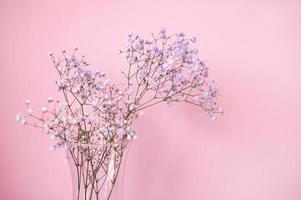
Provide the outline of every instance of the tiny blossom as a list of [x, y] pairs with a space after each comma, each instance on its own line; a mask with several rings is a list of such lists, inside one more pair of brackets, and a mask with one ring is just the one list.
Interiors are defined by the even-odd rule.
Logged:
[[28, 108], [27, 111], [30, 115], [31, 114], [33, 113], [33, 110], [30, 108]]
[[29, 105], [30, 104], [30, 100], [26, 100], [26, 105]]
[[53, 102], [54, 100], [54, 98], [50, 96], [47, 98], [47, 99], [49, 103]]
[[194, 102], [197, 103], [200, 101], [200, 96], [195, 96], [194, 98]]
[[135, 105], [131, 104], [130, 103], [129, 110], [131, 111], [135, 109]]
[[51, 150], [51, 151], [55, 150], [55, 146], [53, 145], [51, 146], [50, 146], [49, 150]]
[[160, 39], [165, 39], [166, 37], [166, 29], [165, 28], [161, 28], [160, 31], [159, 35]]
[[21, 122], [23, 118], [22, 114], [20, 113], [16, 115], [16, 120], [17, 122]]
[[55, 140], [56, 138], [56, 137], [53, 133], [50, 137], [51, 140]]
[[43, 106], [41, 109], [42, 112], [45, 113], [48, 111], [47, 107]]
[[210, 117], [211, 121], [215, 121], [216, 120], [216, 116], [215, 115], [211, 115]]
[[66, 144], [65, 142], [64, 147], [67, 151], [70, 147], [71, 146], [67, 143]]
[[45, 124], [43, 125], [44, 133], [49, 133], [49, 128], [48, 124]]

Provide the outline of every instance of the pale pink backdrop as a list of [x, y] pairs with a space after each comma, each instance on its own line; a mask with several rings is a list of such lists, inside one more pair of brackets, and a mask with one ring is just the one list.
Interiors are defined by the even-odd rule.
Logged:
[[49, 152], [50, 139], [38, 130], [16, 124], [14, 117], [17, 112], [25, 110], [24, 101], [29, 97], [36, 106], [42, 105], [48, 95], [52, 95], [56, 93], [54, 81], [56, 77], [48, 56], [49, 51], [59, 52], [61, 48], [70, 49], [80, 47], [82, 53], [86, 54], [94, 67], [104, 70], [115, 80], [120, 80], [120, 72], [125, 66], [125, 61], [117, 52], [124, 44], [125, 35], [129, 32], [135, 32], [146, 36], [153, 31], [157, 31], [163, 26], [171, 32], [185, 31], [189, 36], [197, 36], [201, 56], [211, 69], [211, 78], [218, 79], [222, 93], [220, 100], [227, 114], [222, 120], [212, 124], [207, 115], [196, 108], [186, 105], [181, 105], [168, 108], [164, 105], [148, 110], [136, 126], [139, 136], [133, 145], [128, 159], [127, 174], [125, 181], [125, 200], [301, 200], [301, 94], [301, 2], [297, 0], [251, 0], [247, 1], [177, 0], [170, 1], [156, 0], [151, 1], [115, 0], [50, 0], [46, 1], [30, 0], [0, 0], [0, 66], [1, 112], [0, 117], [1, 127], [0, 150], [0, 200], [71, 200], [71, 184], [68, 166], [63, 162], [64, 152]]

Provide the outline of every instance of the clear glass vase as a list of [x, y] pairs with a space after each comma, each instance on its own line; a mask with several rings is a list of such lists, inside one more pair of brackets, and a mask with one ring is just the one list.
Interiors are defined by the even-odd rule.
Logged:
[[73, 188], [73, 200], [123, 200], [123, 184], [125, 169], [126, 160], [130, 145], [129, 143], [117, 144], [98, 147], [94, 147], [82, 145], [72, 146], [66, 150], [67, 155], [71, 172]]

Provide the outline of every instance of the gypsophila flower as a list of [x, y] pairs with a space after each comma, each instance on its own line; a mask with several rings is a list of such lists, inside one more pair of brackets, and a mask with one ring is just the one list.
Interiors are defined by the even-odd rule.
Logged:
[[51, 140], [55, 140], [56, 138], [56, 137], [53, 133], [50, 137]]
[[23, 118], [22, 114], [20, 113], [19, 112], [16, 116], [16, 120], [17, 122], [21, 122]]
[[216, 120], [216, 116], [215, 115], [211, 115], [210, 117], [211, 121], [215, 121]]
[[47, 107], [43, 106], [41, 109], [42, 113], [46, 113], [48, 111]]
[[30, 108], [28, 108], [27, 111], [30, 115], [31, 114], [33, 113], [33, 110]]
[[47, 98], [47, 99], [49, 103], [53, 102], [54, 100], [54, 98], [50, 96]]
[[[85, 56], [77, 56], [78, 47], [70, 55], [66, 50], [62, 50], [63, 58], [56, 58], [52, 52], [48, 53], [59, 76], [56, 82], [57, 90], [62, 94], [61, 99], [55, 100], [52, 96], [48, 97], [45, 105], [33, 113], [29, 100], [25, 101], [28, 113], [23, 115], [20, 113], [16, 115], [16, 121], [25, 125], [30, 125], [41, 129], [45, 134], [49, 134], [54, 143], [49, 150], [54, 150], [63, 147], [70, 157], [63, 159], [67, 162], [72, 161], [78, 171], [86, 171], [88, 182], [95, 187], [90, 190], [93, 194], [104, 190], [100, 184], [96, 184], [96, 175], [102, 173], [113, 183], [117, 178], [112, 171], [117, 171], [121, 163], [121, 159], [124, 151], [128, 146], [131, 140], [136, 139], [137, 135], [133, 127], [134, 122], [143, 114], [146, 109], [161, 103], [172, 105], [182, 102], [197, 106], [206, 112], [212, 121], [216, 120], [217, 114], [225, 112], [217, 104], [218, 91], [217, 82], [208, 80], [209, 69], [199, 57], [199, 50], [194, 46], [197, 40], [195, 37], [189, 38], [183, 33], [169, 34], [164, 27], [156, 34], [152, 34], [151, 39], [146, 39], [132, 33], [127, 35], [125, 48], [119, 51], [127, 59], [128, 67], [122, 74], [126, 79], [120, 83], [115, 83], [106, 77], [105, 73], [100, 70], [91, 70]], [[109, 191], [112, 191], [113, 185], [111, 184]], [[78, 175], [81, 179], [84, 172]], [[83, 186], [88, 189], [88, 184]]]
[[194, 43], [196, 43], [197, 39], [198, 38], [194, 37], [190, 40]]

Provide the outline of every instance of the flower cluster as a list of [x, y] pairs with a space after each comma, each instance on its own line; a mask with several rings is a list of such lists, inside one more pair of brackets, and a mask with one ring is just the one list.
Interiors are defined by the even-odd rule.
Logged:
[[[208, 69], [198, 56], [198, 50], [191, 45], [196, 42], [196, 38], [186, 38], [184, 33], [170, 35], [166, 35], [166, 31], [163, 27], [158, 34], [153, 36], [153, 40], [146, 40], [136, 35], [130, 34], [129, 33], [126, 48], [120, 52], [127, 58], [129, 65], [129, 69], [128, 74], [124, 73], [127, 79], [130, 87], [135, 87], [135, 92], [133, 100], [135, 106], [141, 109], [164, 101], [168, 103], [175, 102], [187, 102], [199, 106], [209, 114], [214, 121], [216, 113], [222, 113], [222, 109], [216, 106], [216, 98], [218, 94], [215, 81], [207, 81], [208, 73]], [[149, 100], [142, 99], [148, 93]], [[135, 85], [130, 83], [135, 81]]]
[[87, 68], [88, 64], [85, 60], [85, 56], [78, 59], [74, 53], [70, 56], [66, 55], [65, 51], [63, 51], [64, 58], [56, 60], [52, 53], [50, 54], [54, 65], [59, 75], [59, 79], [56, 81], [58, 90], [63, 94], [63, 101], [55, 100], [51, 97], [48, 97], [46, 106], [41, 107], [40, 112], [35, 112], [30, 106], [30, 101], [25, 101], [28, 108], [28, 115], [17, 114], [16, 120], [23, 124], [29, 124], [43, 129], [45, 133], [50, 135], [56, 142], [51, 148], [55, 148], [64, 146], [69, 147], [70, 145], [93, 146], [97, 146], [112, 143], [117, 143], [121, 141], [125, 138], [130, 139], [136, 136], [130, 125], [127, 121], [134, 118], [131, 116], [127, 116], [122, 105], [125, 96], [124, 91], [120, 90], [112, 81], [106, 78], [104, 72], [89, 70]]
[[[167, 103], [186, 102], [199, 107], [209, 114], [213, 121], [217, 113], [224, 113], [216, 104], [218, 93], [215, 81], [208, 81], [208, 69], [204, 63], [198, 56], [198, 50], [192, 45], [196, 42], [196, 38], [187, 38], [183, 33], [168, 35], [163, 27], [158, 34], [152, 34], [152, 38], [148, 40], [133, 34], [128, 34], [126, 47], [119, 52], [124, 55], [128, 63], [127, 71], [122, 72], [125, 77], [125, 81], [119, 84], [113, 83], [102, 71], [89, 69], [89, 64], [84, 56], [77, 56], [77, 49], [68, 55], [64, 49], [61, 58], [56, 58], [53, 53], [50, 53], [51, 60], [59, 76], [56, 82], [58, 91], [62, 94], [61, 100], [48, 97], [45, 105], [38, 110], [33, 109], [29, 100], [26, 101], [27, 113], [17, 115], [16, 120], [22, 124], [29, 125], [43, 129], [44, 133], [49, 135], [55, 142], [51, 149], [65, 147], [77, 168], [79, 185], [84, 184], [86, 200], [87, 188], [91, 187], [91, 196], [94, 190], [96, 196], [100, 195], [101, 187], [97, 184], [104, 177], [108, 177], [111, 184], [115, 184], [123, 153], [131, 140], [137, 137], [132, 127], [133, 122], [139, 117], [146, 108], [165, 102]], [[97, 179], [97, 174], [103, 174], [101, 179]], [[86, 170], [86, 175], [80, 172]], [[110, 197], [113, 185], [111, 191], [106, 199]]]
[[17, 114], [16, 120], [23, 124], [28, 124], [44, 129], [45, 133], [50, 134], [57, 142], [54, 147], [74, 145], [93, 145], [106, 144], [112, 142], [119, 142], [126, 138], [130, 139], [136, 137], [131, 124], [145, 108], [164, 102], [168, 103], [177, 102], [186, 102], [200, 107], [210, 115], [212, 120], [216, 119], [215, 114], [224, 112], [215, 104], [218, 93], [215, 81], [207, 81], [208, 69], [198, 55], [198, 50], [192, 45], [196, 42], [196, 38], [187, 38], [184, 33], [168, 35], [163, 27], [157, 35], [152, 34], [152, 40], [146, 40], [132, 33], [128, 34], [126, 48], [120, 51], [126, 58], [128, 62], [128, 71], [123, 73], [126, 78], [125, 82], [118, 85], [107, 79], [105, 73], [98, 70], [94, 71], [89, 69], [89, 65], [84, 56], [78, 57], [75, 50], [69, 55], [62, 49], [63, 57], [56, 59], [51, 52], [50, 56], [53, 64], [59, 75], [59, 79], [56, 82], [58, 90], [62, 93], [63, 100], [55, 100], [50, 96], [47, 101], [47, 105], [42, 107], [40, 114], [33, 111], [28, 100], [26, 103], [28, 108], [28, 115]]

